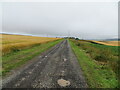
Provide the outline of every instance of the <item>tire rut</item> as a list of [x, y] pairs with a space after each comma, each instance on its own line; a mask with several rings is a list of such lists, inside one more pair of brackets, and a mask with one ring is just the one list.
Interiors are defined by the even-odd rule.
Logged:
[[[31, 64], [27, 66], [17, 75], [6, 83], [4, 85], [3, 83], [3, 88], [86, 88], [88, 87], [84, 77], [83, 76], [82, 71], [78, 63], [77, 59], [74, 54], [73, 54], [70, 46], [68, 41], [66, 40], [65, 40], [61, 42], [54, 47], [52, 48], [42, 55], [40, 55], [37, 59], [36, 61]], [[59, 84], [58, 81], [60, 82], [60, 80], [63, 81], [65, 81]], [[67, 83], [66, 85], [68, 86], [64, 86], [64, 82], [66, 82]], [[61, 86], [62, 84], [63, 86]]]

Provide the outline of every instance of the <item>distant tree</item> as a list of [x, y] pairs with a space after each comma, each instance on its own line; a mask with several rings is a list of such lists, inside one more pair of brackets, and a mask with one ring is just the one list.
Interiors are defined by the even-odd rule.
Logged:
[[75, 37], [68, 37], [71, 39], [75, 39]]
[[75, 40], [81, 40], [79, 38], [75, 38]]

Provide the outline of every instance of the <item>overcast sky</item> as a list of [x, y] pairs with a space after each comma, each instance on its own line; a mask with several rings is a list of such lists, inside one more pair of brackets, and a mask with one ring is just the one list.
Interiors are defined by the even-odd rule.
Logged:
[[100, 39], [113, 38], [117, 37], [118, 33], [118, 3], [112, 2], [13, 2], [9, 3], [3, 3], [2, 6], [2, 32], [12, 33], [27, 34], [37, 35], [44, 36], [73, 36], [86, 39]]

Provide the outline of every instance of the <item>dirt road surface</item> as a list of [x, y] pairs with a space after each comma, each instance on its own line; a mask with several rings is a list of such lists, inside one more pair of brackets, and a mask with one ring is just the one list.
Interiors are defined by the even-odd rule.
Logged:
[[84, 77], [83, 76], [81, 69], [76, 57], [73, 53], [70, 46], [68, 41], [66, 40], [64, 40], [41, 55], [38, 56], [32, 60], [32, 62], [28, 64], [23, 68], [20, 70], [14, 72], [14, 75], [12, 75], [4, 80], [3, 81], [3, 88], [86, 88], [88, 87]]

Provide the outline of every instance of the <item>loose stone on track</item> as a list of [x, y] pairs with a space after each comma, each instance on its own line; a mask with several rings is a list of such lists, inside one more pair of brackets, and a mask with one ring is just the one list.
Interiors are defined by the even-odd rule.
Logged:
[[65, 79], [60, 79], [56, 82], [62, 87], [65, 87], [70, 85], [70, 81], [64, 80]]

